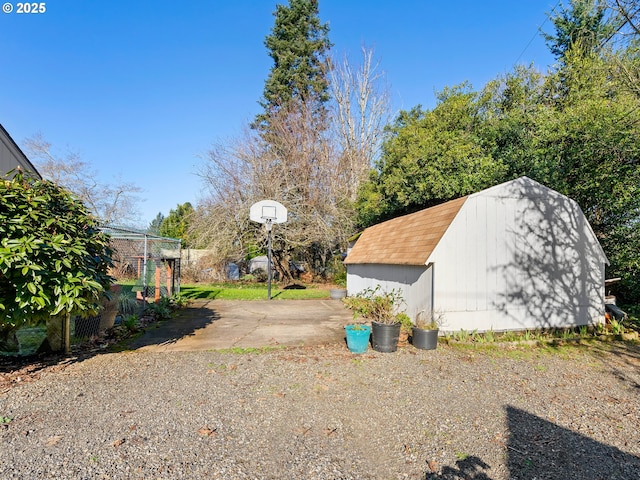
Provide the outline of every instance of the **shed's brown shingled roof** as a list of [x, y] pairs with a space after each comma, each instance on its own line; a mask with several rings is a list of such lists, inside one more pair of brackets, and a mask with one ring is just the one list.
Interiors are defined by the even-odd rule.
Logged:
[[381, 223], [368, 228], [364, 231], [346, 258], [344, 264], [381, 264], [424, 265], [434, 249], [466, 200], [466, 196], [439, 205]]

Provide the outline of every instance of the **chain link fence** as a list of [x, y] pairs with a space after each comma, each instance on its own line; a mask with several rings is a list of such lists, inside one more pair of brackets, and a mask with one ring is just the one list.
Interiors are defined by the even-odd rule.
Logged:
[[180, 275], [181, 241], [177, 239], [156, 236], [126, 228], [114, 227], [102, 227], [102, 231], [110, 236], [110, 245], [113, 251], [113, 260], [114, 266], [110, 274], [119, 282], [135, 281], [132, 289], [138, 298], [146, 301], [150, 299], [156, 301], [163, 296], [170, 296], [180, 293]]

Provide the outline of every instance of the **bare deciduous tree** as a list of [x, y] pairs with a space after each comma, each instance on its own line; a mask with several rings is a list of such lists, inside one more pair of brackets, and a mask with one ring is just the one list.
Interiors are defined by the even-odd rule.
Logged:
[[385, 126], [390, 120], [390, 100], [384, 72], [380, 68], [379, 62], [374, 57], [374, 51], [363, 46], [361, 50], [362, 60], [355, 68], [346, 55], [340, 62], [329, 61], [330, 92], [333, 98], [332, 113], [332, 125], [335, 141], [339, 144], [342, 166], [348, 177], [349, 198], [353, 201], [360, 183], [367, 175], [379, 151]]
[[68, 152], [64, 158], [56, 156], [52, 151], [52, 145], [48, 142], [39, 133], [24, 140], [24, 147], [40, 172], [44, 177], [67, 189], [83, 202], [103, 224], [117, 224], [124, 225], [135, 222], [139, 216], [136, 207], [137, 198], [135, 194], [142, 190], [134, 184], [118, 180], [113, 184], [99, 183], [97, 172], [75, 152]]
[[640, 36], [640, 0], [606, 0], [606, 4], [616, 25], [616, 35], [612, 36], [612, 44], [613, 48], [605, 53], [614, 69], [613, 74], [627, 89], [640, 99], [640, 64], [638, 60], [638, 51], [637, 47]]
[[355, 212], [353, 204], [359, 184], [366, 176], [377, 154], [388, 113], [388, 97], [383, 82], [384, 78], [370, 50], [363, 49], [363, 63], [357, 67], [351, 66], [346, 58], [338, 65], [329, 66], [333, 104], [328, 116], [317, 114], [317, 110], [301, 101], [291, 101], [270, 113], [268, 132], [246, 129], [241, 138], [216, 145], [208, 154], [201, 173], [211, 195], [200, 206], [192, 234], [197, 244], [212, 249], [223, 259], [239, 259], [255, 248], [265, 245], [266, 235], [260, 225], [250, 222], [248, 217], [250, 205], [260, 200], [269, 199], [282, 203], [289, 211], [288, 221], [273, 230], [274, 259], [282, 275], [288, 276], [291, 257], [306, 261], [316, 273], [326, 270], [334, 252], [346, 248], [348, 237], [354, 233]]
[[640, 2], [637, 0], [608, 0], [607, 5], [614, 13], [618, 14], [621, 20], [622, 28], [627, 27], [629, 33], [636, 36], [640, 35]]
[[[282, 274], [288, 276], [288, 264], [293, 252], [318, 269], [325, 267], [335, 246], [344, 243], [353, 230], [353, 213], [347, 197], [344, 179], [331, 144], [321, 130], [316, 128], [310, 114], [301, 104], [295, 110], [289, 107], [271, 118], [272, 141], [267, 143], [257, 132], [247, 130], [243, 138], [211, 149], [202, 173], [211, 193], [206, 203], [200, 206], [201, 213], [195, 227], [199, 244], [205, 244], [223, 255], [241, 257], [251, 247], [264, 242], [264, 233], [259, 225], [250, 223], [248, 216], [250, 206], [259, 200], [272, 199], [285, 205], [289, 212], [288, 221], [273, 230], [274, 257]], [[277, 137], [277, 144], [271, 143]]]

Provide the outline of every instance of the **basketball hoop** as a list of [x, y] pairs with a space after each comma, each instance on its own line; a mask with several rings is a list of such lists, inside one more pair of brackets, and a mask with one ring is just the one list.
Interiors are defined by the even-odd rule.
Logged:
[[261, 220], [263, 220], [267, 231], [270, 232], [272, 228], [273, 221], [277, 219], [277, 214], [275, 205], [262, 205], [262, 211]]
[[271, 258], [271, 233], [273, 224], [279, 223], [283, 223], [287, 221], [287, 209], [281, 204], [272, 200], [263, 200], [253, 204], [250, 208], [250, 220], [264, 224], [268, 235], [268, 263], [267, 268], [268, 272], [268, 299], [271, 300], [271, 267], [272, 263]]

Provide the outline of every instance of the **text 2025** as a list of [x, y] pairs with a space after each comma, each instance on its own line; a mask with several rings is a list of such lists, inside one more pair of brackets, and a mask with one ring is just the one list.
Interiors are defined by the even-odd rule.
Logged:
[[19, 14], [23, 13], [28, 15], [29, 13], [33, 14], [46, 13], [46, 2], [42, 2], [38, 3], [35, 2], [31, 3], [16, 3], [16, 13]]

